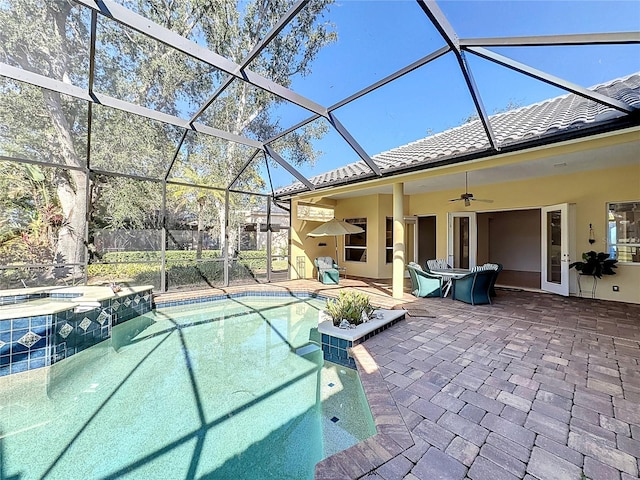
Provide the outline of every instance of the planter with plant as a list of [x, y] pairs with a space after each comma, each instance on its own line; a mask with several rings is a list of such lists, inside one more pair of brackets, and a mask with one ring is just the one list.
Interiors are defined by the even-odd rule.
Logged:
[[618, 268], [616, 264], [618, 260], [609, 258], [610, 256], [608, 253], [602, 252], [589, 251], [582, 254], [582, 261], [573, 262], [569, 266], [569, 268], [575, 268], [578, 274], [578, 285], [581, 294], [580, 277], [583, 276], [593, 276], [592, 298], [595, 298], [595, 293], [597, 285], [597, 280], [602, 278], [603, 275], [613, 275], [617, 273], [612, 269]]
[[336, 299], [328, 299], [324, 310], [319, 311], [318, 327], [323, 355], [325, 360], [355, 369], [356, 365], [350, 349], [390, 327], [405, 317], [406, 311], [401, 309], [375, 309], [375, 314], [369, 298], [364, 292], [348, 291], [341, 290]]
[[369, 320], [374, 310], [367, 295], [360, 292], [348, 291], [341, 291], [336, 299], [328, 299], [326, 303], [326, 312], [331, 317], [333, 325], [338, 327], [347, 328], [351, 326], [356, 326]]

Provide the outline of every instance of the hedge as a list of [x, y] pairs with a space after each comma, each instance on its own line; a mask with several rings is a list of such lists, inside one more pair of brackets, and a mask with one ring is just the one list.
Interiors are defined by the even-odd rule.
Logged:
[[[122, 282], [138, 284], [152, 284], [156, 287], [160, 287], [160, 252], [110, 252], [101, 257], [104, 262], [124, 262], [122, 263], [95, 263], [88, 266], [89, 283], [108, 282]], [[212, 285], [222, 285], [224, 278], [224, 263], [221, 258], [219, 251], [202, 251], [202, 261], [196, 261], [196, 251], [166, 251], [166, 273], [169, 287], [203, 284]], [[231, 263], [229, 275], [232, 280], [252, 279], [257, 276], [266, 275], [266, 268], [267, 264], [265, 251], [244, 251], [239, 253], [237, 261]], [[286, 270], [288, 266], [287, 259], [272, 262], [273, 270]], [[155, 263], [135, 263], [149, 261]]]

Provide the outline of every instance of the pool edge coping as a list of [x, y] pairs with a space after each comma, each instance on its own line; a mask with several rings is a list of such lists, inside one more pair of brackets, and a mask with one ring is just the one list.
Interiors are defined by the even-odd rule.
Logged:
[[366, 344], [360, 344], [351, 348], [351, 355], [355, 359], [357, 370], [376, 428], [376, 434], [348, 448], [326, 458], [316, 464], [314, 479], [319, 480], [333, 480], [358, 479], [370, 473], [415, 445], [414, 441], [409, 429], [406, 425], [395, 400], [391, 394], [376, 362], [366, 348]]

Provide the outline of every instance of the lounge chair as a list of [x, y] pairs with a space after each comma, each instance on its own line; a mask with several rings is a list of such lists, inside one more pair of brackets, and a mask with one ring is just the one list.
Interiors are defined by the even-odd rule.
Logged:
[[470, 273], [461, 277], [452, 279], [452, 299], [462, 301], [473, 305], [482, 304], [491, 304], [490, 291], [491, 282], [495, 274], [495, 270], [483, 270]]
[[317, 270], [317, 275], [318, 281], [324, 284], [339, 284], [339, 273], [338, 266], [332, 258], [333, 257], [318, 257], [314, 260], [314, 264]]
[[410, 262], [407, 266], [412, 285], [412, 294], [417, 297], [435, 297], [442, 296], [442, 285], [443, 281], [441, 276], [437, 276], [423, 270], [420, 265]]

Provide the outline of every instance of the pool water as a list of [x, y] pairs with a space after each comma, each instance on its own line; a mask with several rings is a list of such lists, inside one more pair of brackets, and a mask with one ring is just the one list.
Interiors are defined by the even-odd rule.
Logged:
[[228, 479], [312, 479], [316, 462], [375, 433], [375, 428], [356, 371], [323, 361], [321, 351], [315, 346], [318, 311], [325, 303], [317, 299], [246, 297], [216, 302], [157, 310], [112, 328], [112, 338], [50, 367], [0, 378], [0, 478], [108, 479], [123, 478], [181, 479], [186, 478]]

